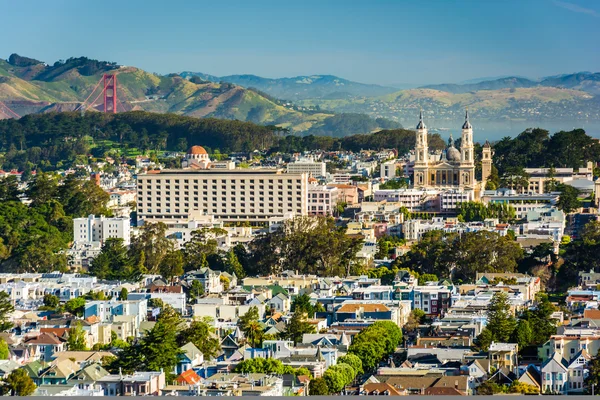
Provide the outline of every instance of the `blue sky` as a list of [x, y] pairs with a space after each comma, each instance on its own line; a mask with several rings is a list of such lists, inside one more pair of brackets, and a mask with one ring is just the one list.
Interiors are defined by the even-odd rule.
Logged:
[[512, 75], [536, 77], [586, 70], [600, 71], [600, 0], [421, 0], [369, 1], [305, 0], [296, 2], [249, 0], [244, 1], [154, 0], [89, 1], [85, 0], [0, 0], [0, 58], [7, 58], [13, 52], [50, 62], [74, 56], [85, 56], [139, 67], [153, 72], [164, 73], [191, 70], [220, 75], [249, 73], [269, 77], [321, 74], [331, 74], [362, 82], [384, 84], [457, 82], [473, 78]]

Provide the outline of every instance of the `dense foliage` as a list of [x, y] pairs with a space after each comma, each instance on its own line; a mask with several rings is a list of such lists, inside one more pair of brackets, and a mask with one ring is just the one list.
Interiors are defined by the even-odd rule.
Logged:
[[[0, 120], [0, 150], [5, 152], [2, 162], [3, 169], [15, 168], [28, 171], [38, 169], [49, 170], [87, 163], [88, 155], [101, 156], [114, 148], [110, 143], [117, 144], [120, 150], [137, 149], [143, 152], [153, 150], [185, 151], [189, 146], [200, 144], [210, 150], [219, 150], [224, 153], [244, 151], [265, 150], [291, 152], [315, 149], [332, 150], [350, 150], [396, 148], [401, 155], [414, 148], [415, 136], [413, 131], [401, 129], [386, 130], [370, 134], [362, 134], [373, 130], [368, 129], [356, 135], [339, 138], [312, 135], [301, 137], [290, 135], [279, 137], [281, 129], [275, 126], [263, 126], [248, 122], [210, 118], [201, 119], [176, 115], [135, 111], [116, 114], [64, 112], [60, 113], [30, 114], [18, 120], [10, 119]], [[432, 134], [429, 139], [431, 149], [444, 148], [444, 142], [438, 134]]]
[[379, 363], [395, 351], [402, 339], [402, 333], [400, 329], [394, 322], [388, 321], [378, 321], [364, 329], [355, 336], [349, 348], [349, 354], [354, 354], [361, 360], [362, 366], [365, 371], [371, 371], [377, 367]]
[[351, 267], [362, 244], [362, 239], [346, 235], [344, 228], [336, 226], [333, 218], [323, 217], [304, 217], [300, 216], [285, 222], [282, 228], [273, 233], [267, 234], [254, 240], [249, 246], [252, 254], [251, 269], [247, 274], [271, 274], [286, 270], [295, 270], [302, 274], [315, 274], [319, 276], [345, 276], [349, 275]]
[[408, 253], [397, 260], [398, 266], [408, 269], [412, 269], [421, 274], [433, 274], [439, 277], [449, 277], [451, 273], [454, 279], [473, 280], [477, 272], [514, 272], [518, 265], [519, 261], [523, 259], [523, 251], [517, 242], [513, 241], [509, 236], [502, 236], [495, 232], [484, 231], [472, 232], [467, 232], [461, 235], [454, 233], [446, 233], [442, 231], [431, 231], [423, 234], [421, 240], [413, 245]]
[[552, 135], [546, 130], [538, 128], [526, 130], [514, 138], [506, 137], [494, 144], [494, 162], [501, 176], [515, 169], [529, 167], [566, 167], [577, 168], [585, 166], [586, 161], [600, 160], [600, 144], [581, 129], [576, 129], [572, 131], [561, 131]]

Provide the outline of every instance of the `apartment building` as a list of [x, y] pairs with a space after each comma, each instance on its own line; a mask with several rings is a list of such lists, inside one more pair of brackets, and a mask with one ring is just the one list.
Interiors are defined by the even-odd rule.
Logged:
[[116, 238], [123, 239], [125, 245], [129, 245], [130, 241], [130, 222], [129, 218], [107, 218], [103, 216], [98, 217], [91, 215], [86, 218], [74, 218], [73, 223], [74, 242], [82, 244], [85, 243], [91, 243], [96, 242], [101, 243], [110, 238]]
[[374, 194], [374, 201], [378, 202], [382, 201], [398, 203], [412, 212], [417, 211], [437, 211], [439, 208], [439, 191], [435, 190], [400, 189], [393, 190], [377, 190]]
[[[196, 159], [190, 159], [192, 168], [174, 170], [150, 171], [137, 177], [138, 195], [138, 218], [147, 221], [156, 222], [168, 219], [185, 219], [193, 211], [208, 215], [213, 215], [218, 219], [225, 222], [247, 221], [256, 223], [265, 222], [272, 217], [282, 217], [287, 214], [307, 215], [308, 183], [308, 175], [304, 173], [298, 174], [285, 173], [281, 170], [265, 169], [241, 169], [227, 170], [211, 168], [209, 159], [203, 158], [200, 164], [191, 163]], [[190, 151], [202, 152], [195, 145]]]
[[335, 207], [338, 202], [338, 194], [339, 190], [335, 187], [322, 185], [309, 185], [308, 190], [308, 214], [313, 215], [318, 215], [323, 216], [328, 215], [332, 215]]
[[287, 173], [292, 174], [306, 174], [310, 176], [317, 177], [321, 177], [326, 176], [326, 166], [325, 162], [317, 162], [310, 160], [306, 159], [302, 159], [297, 161], [289, 163], [287, 166]]

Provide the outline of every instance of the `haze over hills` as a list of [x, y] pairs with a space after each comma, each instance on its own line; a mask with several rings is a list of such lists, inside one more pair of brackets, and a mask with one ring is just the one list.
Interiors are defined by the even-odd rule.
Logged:
[[[20, 115], [50, 111], [71, 111], [78, 108], [105, 72], [118, 73], [120, 110], [136, 109], [154, 112], [167, 112], [196, 117], [217, 117], [279, 126], [296, 133], [341, 136], [413, 125], [420, 108], [424, 109], [433, 127], [445, 129], [452, 128], [463, 118], [465, 106], [473, 111], [481, 130], [487, 123], [501, 125], [498, 135], [518, 133], [517, 129], [533, 126], [545, 126], [553, 130], [593, 125], [600, 128], [600, 73], [584, 72], [547, 77], [537, 80], [520, 77], [504, 77], [488, 80], [474, 80], [470, 83], [432, 85], [402, 90], [390, 87], [360, 83], [329, 75], [319, 75], [272, 79], [251, 75], [233, 75], [221, 77], [200, 73], [184, 72], [180, 74], [157, 75], [138, 68], [93, 60], [83, 57], [70, 59], [49, 65], [31, 58], [13, 55], [7, 60], [0, 60], [0, 98]], [[100, 109], [101, 97], [89, 110]], [[506, 125], [516, 132], [506, 131]]]
[[219, 77], [201, 73], [185, 71], [180, 74], [184, 77], [198, 76], [203, 79], [215, 82], [227, 82], [246, 87], [253, 87], [258, 89], [278, 98], [291, 101], [316, 98], [331, 99], [341, 99], [355, 97], [373, 97], [395, 92], [397, 88], [388, 87], [372, 84], [365, 84], [351, 81], [332, 75], [322, 75], [300, 76], [288, 78], [265, 78], [254, 75], [234, 75]]
[[455, 93], [465, 93], [483, 90], [493, 90], [511, 88], [550, 87], [580, 90], [595, 95], [600, 95], [600, 73], [581, 72], [570, 74], [565, 74], [549, 77], [545, 77], [538, 81], [520, 77], [506, 77], [490, 80], [485, 80], [471, 83], [455, 84], [447, 84], [429, 85], [423, 87], [433, 89]]
[[[117, 109], [124, 110], [136, 109], [157, 112], [167, 112], [196, 117], [213, 117], [276, 125], [297, 132], [316, 132], [337, 136], [344, 134], [363, 133], [383, 128], [399, 127], [398, 123], [380, 120], [376, 121], [364, 115], [341, 116], [317, 110], [304, 110], [292, 105], [286, 105], [271, 96], [230, 83], [219, 83], [206, 80], [188, 80], [177, 74], [156, 75], [135, 67], [123, 67], [114, 63], [91, 60], [84, 57], [70, 59], [49, 65], [37, 60], [12, 54], [8, 60], [0, 60], [0, 99], [20, 115], [50, 111], [71, 111], [77, 109], [92, 92], [104, 72], [118, 73], [118, 91], [120, 102]], [[90, 109], [100, 109], [102, 98], [97, 99]], [[93, 96], [89, 101], [94, 102]]]

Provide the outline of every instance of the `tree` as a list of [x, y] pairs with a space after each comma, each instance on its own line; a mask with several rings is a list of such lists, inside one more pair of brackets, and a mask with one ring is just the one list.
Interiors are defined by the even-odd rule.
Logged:
[[44, 306], [47, 307], [51, 309], [55, 309], [59, 306], [60, 302], [60, 300], [58, 296], [51, 294], [45, 294], [43, 300]]
[[360, 358], [354, 354], [350, 353], [338, 358], [337, 363], [340, 364], [344, 363], [349, 365], [353, 368], [356, 373], [356, 375], [362, 375], [364, 372]]
[[350, 267], [356, 260], [356, 256], [362, 245], [362, 239], [353, 238], [345, 234], [345, 229], [337, 226], [334, 219], [330, 217], [299, 216], [284, 223], [282, 228], [274, 232], [259, 237], [249, 244], [254, 265], [251, 269], [258, 273], [276, 273], [282, 270], [293, 269], [305, 274], [315, 274], [322, 276], [349, 275]]
[[182, 323], [181, 316], [169, 306], [164, 306], [157, 319], [157, 322], [151, 330], [142, 338], [139, 351], [144, 356], [144, 366], [147, 371], [163, 371], [170, 373], [178, 363], [179, 357], [182, 353], [177, 341], [177, 337]]
[[189, 293], [190, 291], [190, 302], [193, 302], [204, 294], [205, 290], [202, 284], [199, 280], [193, 280], [190, 286]]
[[220, 341], [216, 335], [213, 327], [209, 325], [211, 320], [208, 316], [202, 319], [194, 319], [188, 328], [183, 330], [180, 334], [178, 340], [179, 344], [182, 345], [191, 342], [201, 351], [205, 359], [209, 360], [218, 356], [221, 349]]
[[109, 238], [105, 240], [100, 253], [92, 262], [89, 269], [89, 273], [101, 279], [118, 280], [138, 280], [140, 272], [134, 266], [135, 264], [128, 254], [123, 239], [117, 238]]
[[174, 250], [166, 254], [162, 259], [160, 263], [160, 272], [163, 278], [164, 278], [168, 281], [172, 281], [174, 277], [178, 277], [183, 275], [184, 271], [183, 267], [184, 261], [182, 252], [178, 250]]
[[83, 329], [81, 323], [77, 322], [71, 328], [69, 332], [69, 336], [67, 340], [67, 346], [70, 351], [86, 351], [88, 350], [86, 338], [86, 333]]
[[510, 393], [531, 394], [539, 394], [539, 390], [538, 387], [515, 380], [511, 384], [508, 389], [509, 394]]
[[394, 323], [390, 321], [377, 321], [357, 334], [351, 344], [348, 353], [354, 354], [361, 360], [364, 371], [371, 371], [385, 358], [394, 352], [402, 339], [402, 333], [399, 327]]
[[122, 301], [124, 301], [128, 299], [128, 292], [127, 288], [123, 287], [120, 292], [119, 299]]
[[511, 340], [512, 343], [517, 343], [519, 348], [521, 350], [527, 346], [532, 342], [533, 337], [533, 333], [528, 321], [526, 320], [520, 319], [517, 323], [516, 327], [512, 335]]
[[589, 373], [585, 381], [585, 386], [588, 390], [587, 394], [591, 394], [591, 387], [600, 388], [600, 351], [589, 363]]
[[494, 335], [487, 327], [483, 329], [482, 330], [476, 339], [476, 344], [477, 348], [482, 349], [480, 350], [486, 351], [490, 348], [489, 347], [494, 340]]
[[335, 368], [337, 366], [330, 366], [323, 375], [327, 385], [329, 393], [338, 393], [342, 391], [347, 383], [348, 383], [342, 371]]
[[505, 292], [496, 292], [493, 296], [488, 307], [488, 322], [486, 327], [492, 334], [493, 340], [499, 342], [508, 342], [510, 339], [515, 329], [516, 323], [515, 319], [511, 310], [511, 306], [509, 301], [508, 296]]
[[3, 291], [0, 294], [0, 331], [6, 331], [12, 328], [13, 324], [9, 320], [10, 317], [14, 310], [14, 306], [10, 300], [10, 296], [7, 292]]
[[228, 251], [228, 252], [225, 258], [225, 269], [229, 274], [234, 275], [239, 279], [245, 278], [245, 272], [233, 248]]
[[33, 394], [36, 388], [35, 384], [24, 369], [20, 368], [12, 371], [4, 380], [6, 389], [11, 396], [29, 396]]
[[282, 337], [286, 339], [291, 340], [295, 343], [301, 343], [304, 334], [308, 334], [315, 333], [315, 327], [307, 321], [307, 314], [301, 310], [295, 311], [290, 320], [286, 326], [285, 330], [282, 334]]
[[570, 213], [581, 207], [581, 204], [578, 198], [579, 190], [569, 185], [563, 184], [557, 185], [557, 189], [560, 193], [559, 199], [555, 206], [566, 213]]
[[291, 307], [291, 312], [297, 312], [299, 311], [305, 313], [309, 318], [313, 318], [315, 313], [315, 307], [312, 305], [310, 297], [305, 292], [304, 294], [296, 296], [292, 302]]
[[309, 395], [314, 396], [323, 396], [328, 395], [330, 394], [327, 382], [324, 378], [315, 378], [317, 379], [312, 379], [309, 384]]
[[220, 228], [201, 228], [201, 229], [194, 231], [191, 238], [184, 246], [183, 250], [185, 262], [185, 269], [186, 271], [204, 268], [209, 266], [207, 261], [209, 256], [217, 255], [218, 251], [218, 244], [216, 239], [221, 236], [226, 235], [226, 231]]
[[132, 239], [129, 249], [129, 254], [133, 261], [133, 264], [138, 264], [143, 250], [144, 258], [145, 258], [143, 267], [148, 273], [155, 274], [159, 272], [161, 263], [166, 255], [174, 250], [174, 243], [166, 237], [167, 225], [160, 222], [158, 223], [148, 223], [143, 226], [139, 235]]
[[6, 360], [9, 358], [9, 354], [10, 354], [7, 342], [4, 339], [0, 338], [0, 360]]
[[491, 395], [504, 392], [501, 386], [494, 382], [487, 380], [477, 387], [476, 392], [477, 390], [477, 395]]
[[238, 320], [238, 326], [245, 336], [250, 346], [254, 347], [258, 347], [262, 344], [264, 332], [262, 327], [259, 322], [259, 312], [257, 307], [253, 306], [242, 316]]
[[65, 304], [65, 310], [72, 314], [73, 314], [80, 317], [83, 316], [85, 307], [85, 299], [82, 297], [79, 297], [68, 300]]
[[546, 294], [538, 294], [536, 307], [526, 311], [521, 315], [520, 320], [527, 321], [531, 331], [531, 337], [530, 344], [535, 345], [541, 345], [547, 341], [550, 337], [552, 335], [556, 334], [556, 325], [557, 321], [550, 316], [556, 311], [556, 307], [550, 302]]
[[50, 201], [56, 197], [58, 186], [56, 178], [49, 174], [41, 172], [37, 174], [34, 180], [30, 183], [26, 192], [27, 197], [32, 200], [31, 204], [35, 207]]
[[410, 314], [407, 322], [404, 326], [404, 329], [408, 332], [412, 332], [414, 331], [422, 324], [426, 314], [423, 310], [419, 309], [413, 309]]

